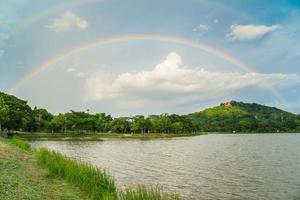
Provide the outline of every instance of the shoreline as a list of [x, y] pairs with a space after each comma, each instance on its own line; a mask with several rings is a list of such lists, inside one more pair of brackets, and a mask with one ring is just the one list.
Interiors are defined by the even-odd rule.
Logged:
[[127, 134], [105, 133], [91, 133], [79, 134], [69, 133], [65, 134], [61, 133], [21, 133], [17, 134], [17, 136], [24, 140], [29, 141], [104, 141], [107, 139], [133, 139], [142, 140], [163, 139], [168, 139], [185, 137], [189, 137], [202, 136], [212, 134], [237, 135], [244, 135], [259, 134], [263, 135], [272, 134], [279, 134], [277, 135], [284, 134], [300, 134], [300, 133], [291, 132], [287, 133], [251, 133], [246, 133], [240, 132], [242, 133], [220, 132], [200, 132], [202, 133], [186, 134], [152, 134], [154, 133], [148, 134]]
[[167, 139], [185, 137], [192, 137], [196, 136], [207, 135], [208, 133], [183, 134], [120, 134], [108, 133], [110, 134], [104, 133], [99, 133], [91, 134], [93, 133], [83, 134], [74, 134], [66, 133], [68, 134], [58, 133], [53, 133], [55, 134], [49, 133], [20, 133], [15, 135], [25, 140], [30, 141], [40, 141], [38, 140], [47, 141], [102, 141], [106, 139], [137, 139], [141, 140], [160, 139]]
[[100, 200], [106, 199], [113, 200], [133, 200], [137, 199], [152, 200], [160, 199], [169, 200], [180, 200], [181, 198], [178, 194], [174, 193], [165, 192], [162, 187], [138, 185], [134, 187], [118, 188], [115, 183], [115, 178], [109, 174], [106, 170], [96, 167], [88, 163], [79, 161], [75, 159], [66, 156], [60, 153], [43, 148], [35, 149], [28, 143], [18, 137], [14, 137], [10, 139], [0, 137], [0, 168], [1, 172], [0, 177], [0, 199], [10, 200], [17, 199], [43, 199], [47, 200], [56, 199], [72, 199], [77, 200], [81, 199]]

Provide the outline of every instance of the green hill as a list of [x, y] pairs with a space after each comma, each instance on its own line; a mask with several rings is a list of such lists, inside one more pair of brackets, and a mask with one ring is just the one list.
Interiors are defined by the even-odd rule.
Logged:
[[254, 103], [246, 103], [233, 101], [221, 104], [215, 107], [206, 109], [202, 111], [186, 115], [166, 114], [145, 116], [139, 115], [128, 117], [122, 117], [114, 118], [104, 113], [89, 114], [91, 113], [71, 111], [67, 113], [57, 115], [53, 115], [44, 109], [31, 108], [26, 101], [20, 99], [14, 96], [0, 92], [0, 130], [6, 130], [33, 132], [75, 132], [79, 133], [90, 132], [137, 133], [174, 133], [178, 134], [183, 133], [208, 132], [259, 132], [263, 133], [270, 132], [300, 132], [300, 116], [272, 107], [261, 105]]
[[284, 111], [274, 107], [270, 107], [254, 103], [246, 103], [240, 102], [233, 101], [229, 102], [223, 103], [216, 107], [206, 109], [200, 112], [193, 113], [188, 115], [191, 120], [199, 127], [201, 131], [216, 132], [283, 132], [296, 132], [300, 130], [300, 116], [295, 114]]

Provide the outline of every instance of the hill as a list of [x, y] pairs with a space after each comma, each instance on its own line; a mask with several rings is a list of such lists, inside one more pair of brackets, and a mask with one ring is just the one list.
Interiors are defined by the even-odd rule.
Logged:
[[300, 116], [295, 114], [284, 111], [274, 107], [270, 107], [254, 103], [247, 103], [232, 101], [223, 103], [218, 106], [211, 108], [206, 109], [202, 111], [194, 113], [188, 115], [191, 120], [199, 127], [201, 131], [216, 132], [234, 132], [232, 131], [241, 132], [295, 132], [300, 130]]
[[104, 113], [89, 114], [91, 113], [71, 111], [67, 113], [57, 115], [53, 115], [45, 109], [31, 108], [26, 101], [20, 99], [14, 96], [3, 93], [0, 93], [0, 128], [10, 130], [32, 132], [76, 132], [78, 133], [91, 132], [135, 133], [167, 133], [165, 134], [173, 133], [177, 134], [203, 132], [258, 132], [262, 133], [273, 132], [300, 132], [300, 116], [295, 114], [284, 111], [274, 107], [270, 107], [253, 103], [247, 103], [232, 101], [223, 103], [218, 106], [201, 111], [186, 115], [169, 114], [165, 114], [145, 116], [139, 115], [128, 117], [122, 117], [114, 118]]

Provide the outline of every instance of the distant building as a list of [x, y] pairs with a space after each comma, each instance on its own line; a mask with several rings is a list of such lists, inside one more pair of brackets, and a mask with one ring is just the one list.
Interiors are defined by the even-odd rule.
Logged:
[[231, 108], [232, 106], [232, 102], [234, 101], [227, 101], [229, 102], [221, 103], [221, 106], [223, 106], [227, 108]]

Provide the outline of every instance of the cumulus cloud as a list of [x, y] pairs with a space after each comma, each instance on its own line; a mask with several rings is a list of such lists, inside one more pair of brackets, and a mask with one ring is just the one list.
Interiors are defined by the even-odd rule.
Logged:
[[76, 15], [73, 12], [69, 11], [64, 12], [59, 18], [54, 19], [52, 23], [47, 27], [56, 32], [62, 32], [69, 31], [74, 29], [78, 29], [82, 30], [88, 28], [88, 22], [80, 17]]
[[227, 36], [228, 39], [233, 40], [250, 40], [259, 38], [267, 34], [277, 30], [281, 28], [281, 26], [279, 25], [265, 26], [267, 25], [253, 25], [249, 24], [251, 25], [232, 25], [230, 28], [230, 32]]
[[101, 71], [88, 75], [85, 84], [85, 96], [87, 101], [100, 101], [112, 99], [123, 99], [121, 100], [131, 99], [143, 101], [166, 101], [182, 103], [186, 103], [197, 100], [197, 101], [213, 99], [226, 96], [243, 89], [254, 87], [267, 89], [271, 87], [281, 87], [293, 84], [300, 84], [300, 76], [292, 74], [280, 74], [240, 73], [232, 72], [234, 73], [216, 72], [208, 71], [202, 68], [190, 68], [183, 65], [181, 57], [176, 53], [170, 53], [166, 59], [152, 69], [133, 73], [124, 73], [116, 75]]

